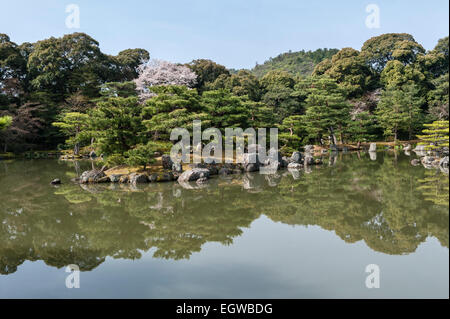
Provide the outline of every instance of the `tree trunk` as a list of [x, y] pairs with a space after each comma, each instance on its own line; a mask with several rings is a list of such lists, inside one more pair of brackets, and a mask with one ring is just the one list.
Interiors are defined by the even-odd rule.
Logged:
[[74, 146], [74, 155], [79, 155], [79, 149], [80, 151], [79, 143], [76, 143]]

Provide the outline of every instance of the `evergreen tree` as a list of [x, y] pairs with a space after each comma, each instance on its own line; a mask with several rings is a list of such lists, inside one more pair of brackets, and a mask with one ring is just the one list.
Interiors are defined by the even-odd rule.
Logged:
[[202, 124], [208, 125], [209, 114], [205, 113], [201, 103], [201, 99], [196, 89], [189, 89], [184, 86], [162, 86], [151, 88], [152, 92], [157, 95], [152, 98], [148, 99], [143, 106], [142, 114], [147, 131], [153, 140], [164, 140], [169, 141], [171, 130], [175, 128], [185, 128], [192, 132], [192, 125], [194, 120], [199, 120], [206, 121]]
[[119, 97], [115, 98], [110, 98], [106, 101], [100, 102], [97, 105], [89, 114], [89, 122], [92, 133], [101, 152], [107, 155], [116, 154], [123, 154], [139, 143], [143, 139], [145, 131], [141, 116], [142, 110], [142, 105], [138, 103], [138, 99], [135, 97], [124, 98]]
[[79, 154], [80, 147], [80, 143], [86, 140], [89, 136], [88, 129], [88, 123], [89, 117], [87, 114], [76, 112], [69, 112], [61, 115], [60, 121], [52, 123], [54, 126], [59, 128], [68, 139], [65, 141], [68, 145], [73, 147], [74, 152], [75, 156]]
[[425, 135], [421, 135], [418, 137], [422, 140], [422, 144], [426, 144], [428, 149], [439, 150], [445, 147], [449, 148], [449, 121], [435, 121], [430, 124], [423, 124], [426, 128], [421, 132]]
[[306, 107], [306, 111], [302, 118], [308, 138], [316, 141], [322, 144], [321, 139], [325, 136], [329, 136], [331, 144], [337, 144], [336, 134], [341, 135], [341, 142], [345, 126], [349, 118], [349, 111], [350, 107], [345, 98], [345, 94], [335, 81], [327, 77], [321, 77], [319, 78], [313, 78], [305, 81], [305, 85], [307, 93], [307, 97], [305, 101]]
[[377, 119], [380, 126], [383, 130], [385, 136], [394, 136], [394, 142], [396, 142], [402, 130], [407, 132], [410, 140], [423, 119], [420, 106], [423, 104], [423, 99], [418, 94], [418, 88], [414, 85], [406, 85], [401, 88], [390, 86], [382, 93], [382, 96], [376, 110]]

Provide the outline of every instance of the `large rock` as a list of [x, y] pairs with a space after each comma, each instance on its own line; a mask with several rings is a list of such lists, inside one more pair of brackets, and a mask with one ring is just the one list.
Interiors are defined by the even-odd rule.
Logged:
[[405, 146], [404, 144], [403, 150], [406, 151], [411, 151], [412, 148], [410, 144], [406, 144]]
[[447, 168], [449, 167], [449, 157], [447, 156], [445, 157], [441, 159], [440, 158], [439, 165], [440, 167]]
[[294, 152], [293, 152], [290, 158], [290, 162], [293, 163], [301, 163], [302, 158], [302, 154], [300, 152], [296, 151]]
[[106, 176], [104, 172], [100, 170], [89, 170], [91, 171], [86, 171], [82, 173], [80, 177], [80, 181], [82, 184], [93, 183], [97, 183], [101, 180], [100, 179]]
[[314, 146], [312, 145], [305, 145], [304, 148], [305, 153], [313, 153], [314, 151]]
[[171, 168], [173, 172], [180, 173], [184, 172], [183, 171], [181, 163], [173, 163]]
[[260, 164], [259, 157], [257, 153], [244, 153], [243, 158], [243, 166], [245, 171], [247, 172], [251, 172], [258, 171], [260, 167]]
[[147, 175], [143, 174], [135, 173], [131, 174], [130, 174], [129, 178], [129, 182], [132, 184], [144, 183], [148, 183], [148, 179]]
[[309, 155], [306, 155], [304, 159], [304, 165], [307, 166], [315, 164], [315, 161], [313, 157]]
[[111, 174], [109, 177], [111, 182], [113, 183], [117, 183], [119, 182], [121, 177], [122, 177], [122, 174]]
[[173, 162], [170, 157], [170, 155], [162, 155], [162, 165], [164, 169], [172, 169]]
[[280, 152], [274, 148], [270, 148], [272, 149], [269, 149], [268, 156], [264, 164], [267, 169], [273, 170], [275, 171], [282, 167], [283, 163], [283, 160]]
[[188, 170], [184, 172], [179, 176], [178, 181], [179, 183], [195, 181], [201, 178], [209, 178], [210, 174], [210, 170], [203, 168], [193, 168], [195, 169]]
[[375, 143], [370, 143], [369, 150], [369, 152], [376, 152], [377, 148], [377, 144]]
[[173, 173], [169, 172], [161, 172], [159, 173], [155, 173], [151, 174], [148, 178], [149, 182], [153, 182], [151, 183], [158, 182], [166, 182], [173, 181], [175, 178]]

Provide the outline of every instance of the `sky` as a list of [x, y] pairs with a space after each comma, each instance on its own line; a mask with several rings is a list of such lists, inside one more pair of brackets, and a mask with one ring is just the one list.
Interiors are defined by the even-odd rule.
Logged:
[[[396, 32], [409, 33], [428, 50], [432, 49], [440, 38], [448, 35], [449, 23], [449, 5], [447, 0], [375, 0], [367, 1], [347, 0], [343, 1], [281, 0], [141, 0], [67, 0], [0, 0], [0, 33], [7, 33], [15, 43], [32, 42], [53, 36], [57, 37], [74, 32], [85, 32], [98, 41], [103, 52], [109, 54], [116, 54], [122, 50], [130, 48], [143, 48], [149, 51], [152, 58], [184, 63], [199, 58], [207, 58], [231, 68], [251, 68], [255, 65], [286, 51], [313, 50], [320, 48], [335, 48], [352, 47], [359, 50], [364, 42], [371, 37], [386, 33]], [[65, 12], [68, 4], [77, 4], [80, 14], [80, 28], [68, 28], [65, 21], [70, 14]], [[366, 18], [375, 12], [366, 12], [366, 7], [373, 3], [379, 7], [379, 28], [367, 28]]]

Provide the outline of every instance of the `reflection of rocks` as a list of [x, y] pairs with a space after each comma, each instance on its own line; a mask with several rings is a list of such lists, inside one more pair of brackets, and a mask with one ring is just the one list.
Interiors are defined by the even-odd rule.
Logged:
[[267, 184], [271, 187], [275, 187], [279, 184], [281, 179], [281, 175], [274, 173], [275, 174], [271, 174], [265, 175], [265, 180], [266, 178]]
[[264, 175], [256, 174], [252, 174], [248, 173], [243, 175], [242, 180], [242, 184], [244, 189], [254, 192], [260, 192], [261, 190], [261, 186], [263, 185], [261, 180], [263, 176]]
[[195, 189], [201, 189], [206, 188], [210, 185], [207, 183], [199, 183], [199, 184], [192, 182], [182, 182], [178, 181], [179, 185], [184, 189], [192, 190]]
[[412, 166], [416, 166], [420, 165], [420, 160], [416, 159], [412, 159], [414, 160], [410, 160], [412, 161], [410, 162]]
[[377, 153], [375, 152], [369, 152], [369, 154], [370, 160], [375, 161], [377, 160]]
[[412, 150], [412, 148], [410, 144], [406, 144], [403, 148], [403, 149], [406, 153], [408, 150], [408, 152]]
[[257, 153], [244, 153], [243, 160], [243, 166], [245, 171], [248, 172], [254, 172], [259, 170], [260, 166], [260, 164], [259, 157]]
[[404, 151], [404, 154], [407, 156], [411, 156], [411, 152], [409, 151]]
[[289, 163], [288, 166], [288, 170], [299, 170], [303, 168], [303, 165], [302, 165], [298, 163]]
[[426, 156], [427, 154], [425, 147], [425, 145], [417, 145], [413, 150], [416, 154], [417, 156], [422, 157]]
[[289, 173], [291, 174], [294, 180], [296, 180], [300, 179], [300, 170], [298, 169], [294, 169], [288, 168]]

